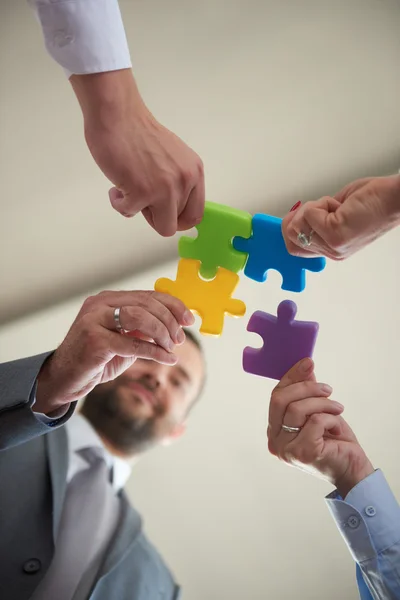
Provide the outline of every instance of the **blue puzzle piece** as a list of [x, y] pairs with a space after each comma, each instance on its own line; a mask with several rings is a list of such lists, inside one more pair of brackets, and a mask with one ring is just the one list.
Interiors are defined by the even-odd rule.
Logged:
[[245, 266], [244, 273], [247, 277], [259, 282], [264, 282], [267, 278], [267, 270], [272, 269], [279, 271], [283, 278], [281, 289], [294, 292], [300, 292], [304, 290], [306, 282], [305, 277], [305, 270], [320, 272], [325, 268], [326, 259], [322, 257], [305, 258], [293, 256], [287, 251], [281, 229], [282, 219], [264, 214], [255, 214], [252, 220], [252, 234], [251, 238], [234, 237], [233, 246], [237, 251], [248, 253], [248, 258]]

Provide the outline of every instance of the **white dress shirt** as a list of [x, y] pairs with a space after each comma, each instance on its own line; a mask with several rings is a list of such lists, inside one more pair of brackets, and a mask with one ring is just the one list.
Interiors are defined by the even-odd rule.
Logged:
[[35, 12], [42, 29], [46, 49], [54, 60], [62, 66], [68, 78], [73, 74], [89, 74], [131, 68], [131, 60], [118, 0], [27, 0]]
[[88, 468], [87, 462], [77, 454], [78, 451], [89, 447], [98, 447], [103, 449], [106, 461], [109, 467], [113, 469], [113, 476], [112, 485], [116, 493], [123, 488], [131, 473], [131, 467], [128, 462], [112, 455], [105, 449], [102, 441], [90, 423], [81, 414], [74, 414], [71, 418], [65, 425], [68, 437], [69, 455], [67, 478], [67, 483], [69, 483], [74, 475], [83, 469]]

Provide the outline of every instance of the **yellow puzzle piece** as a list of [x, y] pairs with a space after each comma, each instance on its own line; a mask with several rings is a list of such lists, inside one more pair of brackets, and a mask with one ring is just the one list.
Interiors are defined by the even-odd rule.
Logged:
[[220, 267], [215, 278], [207, 281], [200, 278], [198, 273], [201, 264], [199, 260], [181, 259], [178, 264], [177, 276], [175, 281], [165, 278], [158, 279], [155, 284], [155, 291], [169, 294], [178, 298], [185, 304], [187, 308], [201, 317], [202, 323], [199, 333], [217, 336], [221, 335], [224, 321], [224, 315], [240, 317], [246, 313], [246, 305], [240, 300], [231, 298], [239, 280], [239, 276], [235, 273]]

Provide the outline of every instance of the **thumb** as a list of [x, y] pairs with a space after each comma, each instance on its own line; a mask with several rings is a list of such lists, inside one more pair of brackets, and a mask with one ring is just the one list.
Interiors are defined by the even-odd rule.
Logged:
[[109, 190], [109, 196], [110, 202], [113, 208], [123, 216], [129, 218], [135, 216], [139, 212], [140, 208], [132, 203], [132, 199], [125, 195], [124, 192], [115, 187], [114, 187]]
[[314, 370], [314, 362], [310, 357], [306, 357], [298, 362], [283, 376], [279, 382], [276, 387], [278, 389], [287, 387], [295, 383], [299, 383], [305, 381], [316, 381]]

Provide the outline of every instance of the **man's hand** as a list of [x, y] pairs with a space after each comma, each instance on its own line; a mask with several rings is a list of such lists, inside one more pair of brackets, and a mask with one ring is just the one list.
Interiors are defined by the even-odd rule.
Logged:
[[[335, 485], [343, 498], [358, 483], [374, 471], [373, 467], [358, 442], [353, 432], [341, 416], [344, 406], [328, 398], [332, 390], [327, 384], [316, 383], [313, 360], [307, 358], [295, 365], [282, 379], [272, 393], [269, 412], [268, 439], [268, 446], [271, 453], [293, 466], [310, 473], [319, 476]], [[282, 425], [302, 428], [298, 433], [291, 433], [282, 429]]]
[[[136, 358], [151, 359], [164, 364], [175, 364], [177, 359], [173, 352], [175, 345], [183, 343], [185, 336], [181, 326], [193, 324], [194, 318], [181, 301], [169, 295], [146, 291], [118, 292], [105, 291], [86, 300], [63, 342], [44, 364], [39, 374], [35, 406], [35, 411], [47, 414], [56, 412], [66, 404], [83, 398], [97, 385], [114, 379], [132, 365]], [[115, 329], [114, 309], [120, 307], [120, 323], [128, 333], [122, 334]]]
[[[283, 219], [282, 230], [288, 251], [294, 255], [308, 257], [314, 255], [322, 255], [335, 260], [345, 259], [370, 243], [400, 223], [400, 175], [388, 177], [360, 179], [348, 185], [333, 197], [324, 197], [319, 200], [308, 202], [292, 211]], [[298, 234], [302, 233], [309, 237], [312, 231], [311, 244], [304, 248], [298, 239]]]
[[104, 174], [115, 186], [110, 192], [110, 200], [113, 207], [124, 216], [131, 217], [141, 211], [151, 226], [163, 236], [172, 236], [179, 230], [187, 230], [199, 223], [203, 217], [205, 198], [205, 191], [203, 165], [200, 157], [179, 138], [155, 120], [141, 98], [131, 71], [123, 70], [81, 76], [73, 75], [70, 80], [83, 111], [86, 141], [94, 159]]

